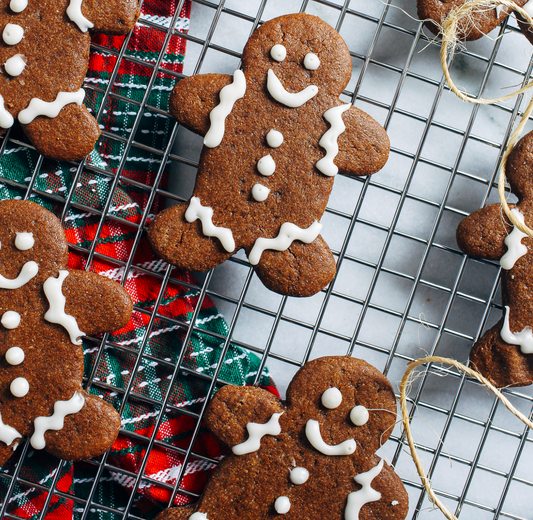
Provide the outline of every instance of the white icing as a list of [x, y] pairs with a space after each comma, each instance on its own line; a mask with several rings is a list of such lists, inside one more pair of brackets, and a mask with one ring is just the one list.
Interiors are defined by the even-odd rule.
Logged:
[[21, 26], [16, 24], [8, 23], [4, 28], [2, 35], [3, 40], [6, 44], [11, 46], [16, 45], [23, 39], [24, 35], [24, 30]]
[[16, 438], [22, 438], [22, 436], [17, 430], [10, 426], [3, 423], [0, 413], [0, 441], [4, 442], [6, 445], [10, 445]]
[[274, 504], [275, 511], [279, 514], [286, 514], [290, 510], [291, 504], [289, 498], [285, 496], [281, 496], [276, 499], [276, 500]]
[[308, 479], [309, 477], [309, 472], [306, 468], [300, 467], [296, 467], [291, 470], [290, 475], [290, 479], [293, 484], [297, 485], [301, 485], [305, 483]]
[[377, 501], [381, 499], [381, 493], [375, 490], [371, 486], [372, 480], [380, 473], [383, 467], [383, 460], [381, 460], [379, 464], [367, 472], [358, 475], [354, 477], [355, 482], [361, 485], [363, 487], [357, 491], [353, 492], [348, 495], [346, 508], [345, 509], [345, 520], [359, 520], [359, 514], [362, 507], [366, 504]]
[[0, 94], [0, 127], [6, 129], [11, 127], [14, 123], [14, 119], [12, 115], [5, 109], [4, 99]]
[[322, 438], [318, 421], [310, 419], [307, 423], [305, 432], [308, 440], [315, 449], [327, 456], [336, 456], [349, 455], [355, 452], [356, 448], [356, 442], [352, 439], [348, 439], [337, 445], [331, 446], [325, 443], [325, 442]]
[[75, 23], [79, 28], [82, 32], [86, 32], [90, 29], [94, 27], [94, 24], [90, 21], [82, 14], [81, 7], [83, 0], [70, 0], [70, 3], [66, 11], [67, 15], [71, 21]]
[[353, 407], [350, 413], [350, 419], [353, 424], [357, 426], [362, 426], [368, 422], [369, 418], [369, 413], [366, 407], [361, 405]]
[[315, 221], [312, 225], [305, 229], [303, 229], [292, 223], [284, 223], [281, 227], [277, 238], [269, 239], [260, 237], [256, 241], [249, 255], [249, 262], [253, 265], [258, 265], [263, 252], [268, 249], [280, 251], [284, 251], [288, 249], [294, 240], [299, 240], [305, 243], [311, 243], [317, 238], [322, 228], [321, 224]]
[[399, 502], [396, 500], [392, 501], [391, 504], [392, 506], [396, 506], [399, 505]]
[[283, 412], [279, 413], [274, 413], [268, 422], [263, 424], [249, 422], [246, 427], [249, 435], [248, 439], [242, 443], [237, 445], [232, 448], [233, 453], [238, 456], [250, 453], [256, 451], [260, 448], [260, 443], [263, 436], [267, 435], [271, 435], [275, 436], [280, 434], [281, 431], [281, 427], [279, 423], [279, 419]]
[[496, 13], [496, 17], [499, 18], [503, 8], [504, 7], [500, 4], [495, 7]]
[[522, 10], [523, 9], [531, 16], [529, 17], [533, 17], [533, 0], [529, 0], [526, 4], [522, 6]]
[[285, 89], [271, 68], [269, 69], [267, 79], [267, 88], [271, 96], [278, 102], [287, 106], [287, 107], [294, 108], [299, 107], [314, 97], [318, 92], [318, 87], [314, 85], [310, 85], [301, 91], [296, 93], [290, 93]]
[[263, 202], [264, 201], [268, 198], [270, 191], [270, 189], [260, 184], [255, 184], [252, 189], [252, 195], [255, 200], [259, 202]]
[[25, 354], [22, 348], [18, 347], [12, 347], [8, 349], [5, 355], [5, 360], [6, 358], [7, 363], [14, 366], [19, 365], [24, 361]]
[[37, 116], [46, 116], [52, 118], [57, 117], [59, 113], [66, 105], [74, 103], [80, 106], [83, 102], [85, 95], [84, 89], [80, 89], [75, 92], [60, 92], [57, 96], [55, 101], [51, 102], [46, 102], [37, 98], [32, 99], [28, 107], [20, 112], [18, 116], [20, 123], [26, 125], [32, 122]]
[[21, 315], [14, 311], [6, 311], [2, 316], [1, 320], [1, 324], [7, 329], [13, 329], [17, 328], [20, 324], [21, 319]]
[[264, 176], [271, 176], [275, 172], [276, 166], [275, 162], [270, 154], [263, 157], [259, 160], [257, 164], [257, 168], [260, 174]]
[[321, 401], [324, 406], [329, 409], [334, 409], [338, 407], [342, 401], [342, 395], [339, 389], [334, 387], [328, 389], [322, 394]]
[[31, 249], [34, 245], [35, 241], [33, 237], [33, 233], [21, 232], [23, 233], [16, 233], [15, 246], [18, 250], [25, 251]]
[[236, 101], [244, 97], [246, 90], [246, 79], [244, 73], [240, 70], [235, 70], [233, 77], [233, 82], [220, 90], [220, 103], [210, 112], [210, 120], [211, 124], [209, 129], [204, 138], [204, 146], [211, 148], [217, 147], [221, 142], [223, 138], [225, 130], [225, 121], [227, 117], [231, 112]]
[[10, 389], [11, 393], [16, 397], [24, 397], [29, 391], [29, 384], [26, 379], [22, 377], [18, 377], [11, 382]]
[[[520, 241], [528, 235], [522, 232], [515, 226], [510, 234], [506, 235], [504, 242], [508, 249], [507, 251], [500, 260], [501, 267], [506, 270], [511, 270], [518, 259], [525, 255], [528, 251], [527, 247]], [[524, 218], [520, 211], [516, 208], [512, 208], [511, 212], [520, 223], [524, 224]]]
[[196, 512], [191, 515], [188, 520], [209, 520], [206, 513]]
[[510, 311], [509, 306], [505, 306], [505, 313], [504, 322], [500, 334], [501, 338], [508, 344], [520, 346], [522, 353], [527, 354], [533, 353], [533, 330], [528, 326], [518, 333], [511, 332], [509, 322], [509, 313]]
[[266, 137], [267, 142], [269, 146], [273, 148], [277, 148], [283, 144], [284, 138], [282, 133], [276, 130], [272, 129], [268, 133]]
[[205, 236], [218, 238], [225, 250], [232, 253], [235, 249], [235, 243], [232, 232], [229, 228], [214, 225], [212, 221], [213, 213], [212, 207], [202, 206], [199, 197], [192, 197], [188, 208], [185, 213], [185, 218], [190, 224], [200, 218], [202, 225], [202, 231]]
[[43, 416], [37, 417], [34, 421], [34, 432], [30, 440], [31, 446], [35, 449], [39, 450], [45, 448], [46, 444], [44, 434], [49, 430], [61, 430], [64, 426], [64, 420], [66, 416], [80, 411], [84, 405], [85, 399], [81, 393], [75, 392], [72, 398], [67, 401], [57, 401], [54, 405], [54, 411], [53, 415], [47, 417]]
[[49, 309], [44, 316], [45, 320], [63, 326], [69, 334], [72, 343], [78, 345], [82, 344], [80, 337], [86, 334], [79, 329], [76, 319], [71, 315], [65, 314], [66, 299], [62, 291], [62, 286], [65, 279], [70, 273], [65, 270], [60, 270], [58, 278], [51, 277], [46, 280], [43, 285], [44, 292], [49, 304]]
[[7, 73], [12, 76], [15, 77], [19, 76], [24, 70], [26, 66], [26, 62], [22, 54], [16, 54], [10, 58], [5, 62], [4, 67]]
[[307, 53], [304, 59], [304, 67], [309, 70], [316, 70], [319, 68], [320, 64], [320, 59], [313, 53]]
[[0, 288], [5, 289], [17, 289], [23, 286], [36, 276], [38, 272], [39, 268], [37, 263], [33, 261], [30, 261], [24, 264], [17, 278], [13, 279], [8, 279], [0, 275]]
[[342, 114], [351, 108], [352, 104], [343, 104], [328, 110], [324, 113], [324, 117], [331, 126], [324, 134], [318, 144], [326, 150], [326, 155], [316, 163], [316, 167], [324, 174], [328, 176], [335, 176], [338, 172], [338, 168], [333, 162], [339, 151], [338, 144], [338, 138], [346, 129], [342, 118]]
[[28, 0], [11, 0], [10, 5], [11, 10], [16, 13], [19, 13], [25, 10], [28, 4]]
[[285, 60], [287, 53], [286, 48], [281, 44], [275, 44], [271, 49], [270, 54], [272, 58], [276, 61], [281, 62]]

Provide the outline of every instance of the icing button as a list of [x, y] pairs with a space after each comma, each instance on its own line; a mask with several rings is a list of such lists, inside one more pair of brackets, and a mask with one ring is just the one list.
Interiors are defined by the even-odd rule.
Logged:
[[281, 496], [276, 499], [274, 506], [275, 509], [278, 514], [285, 514], [289, 512], [291, 505], [289, 498], [285, 496]]
[[278, 148], [283, 143], [284, 139], [283, 134], [280, 132], [276, 130], [272, 129], [268, 133], [266, 137], [267, 142], [270, 147], [274, 148]]
[[8, 349], [5, 355], [6, 362], [13, 366], [20, 365], [24, 360], [25, 354], [22, 348], [18, 347], [12, 347]]
[[24, 378], [20, 377], [13, 380], [10, 386], [10, 390], [12, 394], [16, 397], [22, 397], [26, 396], [29, 391], [29, 382]]
[[20, 25], [8, 23], [5, 27], [2, 35], [4, 42], [8, 45], [17, 45], [22, 39], [24, 35], [24, 29]]
[[255, 184], [252, 189], [252, 195], [255, 200], [259, 202], [263, 202], [264, 201], [268, 198], [270, 191], [270, 189], [260, 184]]
[[11, 0], [10, 4], [10, 8], [13, 12], [18, 13], [19, 13], [25, 10], [28, 4], [28, 0]]
[[275, 172], [276, 166], [275, 162], [271, 155], [266, 155], [259, 160], [257, 164], [257, 168], [260, 174], [264, 176], [271, 176]]
[[14, 329], [18, 327], [20, 323], [21, 319], [20, 314], [14, 311], [6, 311], [2, 316], [1, 320], [1, 324], [7, 329]]
[[5, 63], [4, 67], [7, 73], [12, 76], [15, 77], [19, 76], [24, 70], [26, 66], [26, 62], [21, 54], [18, 54], [8, 59]]

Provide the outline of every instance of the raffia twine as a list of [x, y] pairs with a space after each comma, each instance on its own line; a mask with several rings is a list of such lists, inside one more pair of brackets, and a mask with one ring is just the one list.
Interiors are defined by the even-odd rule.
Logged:
[[[531, 429], [533, 429], [533, 423], [510, 403], [510, 402], [491, 382], [478, 372], [453, 359], [436, 356], [430, 356], [412, 361], [404, 374], [400, 384], [400, 403], [404, 430], [414, 463], [422, 483], [430, 499], [442, 512], [450, 520], [457, 520], [456, 516], [448, 510], [436, 495], [432, 488], [430, 479], [426, 475], [412, 436], [407, 403], [407, 395], [415, 377], [412, 372], [420, 366], [426, 364], [437, 363], [453, 366], [458, 370], [474, 378], [491, 391], [504, 405], [513, 414]], [[521, 88], [507, 95], [495, 99], [475, 98], [466, 94], [457, 88], [451, 77], [448, 65], [448, 61], [454, 54], [459, 43], [459, 36], [460, 32], [459, 23], [463, 20], [470, 20], [473, 13], [488, 9], [494, 9], [498, 6], [505, 6], [519, 13], [529, 24], [533, 24], [533, 19], [524, 9], [510, 0], [468, 0], [464, 5], [452, 10], [442, 22], [441, 39], [441, 64], [447, 82], [451, 90], [461, 99], [466, 102], [485, 105], [489, 105], [508, 100], [521, 94], [533, 87], [533, 80]], [[526, 225], [521, 223], [511, 212], [506, 200], [505, 185], [506, 180], [505, 171], [508, 158], [524, 128], [533, 110], [533, 97], [512, 135], [506, 147], [499, 167], [498, 192], [500, 201], [506, 215], [513, 225], [528, 235], [533, 238], [533, 230]]]
[[[494, 9], [498, 6], [505, 6], [519, 13], [529, 24], [533, 24], [533, 19], [526, 11], [511, 0], [470, 0], [461, 6], [450, 11], [449, 15], [442, 21], [441, 39], [441, 64], [447, 82], [451, 90], [462, 100], [471, 103], [489, 105], [511, 99], [529, 90], [533, 85], [533, 80], [521, 88], [507, 95], [493, 99], [477, 98], [467, 95], [456, 86], [451, 76], [448, 65], [449, 60], [454, 54], [459, 42], [458, 35], [460, 31], [459, 25], [462, 20], [470, 19], [472, 14], [481, 10]], [[532, 98], [518, 125], [511, 136], [503, 155], [499, 168], [498, 191], [500, 202], [507, 217], [519, 230], [533, 238], [533, 230], [526, 225], [521, 223], [512, 213], [506, 199], [505, 186], [506, 179], [505, 170], [508, 158], [512, 150], [523, 130], [533, 110], [533, 98]]]

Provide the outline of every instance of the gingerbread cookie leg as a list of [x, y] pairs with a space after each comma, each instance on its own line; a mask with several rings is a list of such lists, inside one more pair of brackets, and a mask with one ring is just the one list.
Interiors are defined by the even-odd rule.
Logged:
[[91, 458], [100, 454], [112, 445], [118, 434], [121, 425], [119, 417], [113, 407], [98, 397], [82, 392], [85, 400], [83, 407], [79, 412], [67, 415], [64, 419], [64, 427], [59, 431], [49, 430], [45, 433], [45, 450], [60, 458], [68, 460], [79, 460]]
[[518, 346], [509, 344], [504, 341], [501, 336], [501, 331], [503, 326], [504, 320], [502, 319], [479, 339], [472, 348], [470, 355], [470, 364], [492, 382], [496, 387], [513, 386], [526, 386], [533, 383], [533, 357], [529, 355], [524, 355]]
[[100, 134], [100, 130], [97, 122], [84, 105], [79, 105], [72, 103], [65, 106], [54, 119], [44, 116], [37, 117], [28, 124], [24, 126], [24, 130], [29, 139], [39, 152], [48, 157], [53, 157], [59, 160], [81, 160], [92, 151]]
[[331, 251], [322, 237], [318, 236], [314, 241], [309, 244], [296, 241], [285, 251], [264, 251], [258, 264], [255, 269], [258, 276], [266, 287], [277, 293], [302, 297], [311, 296], [319, 291], [333, 280], [336, 270], [336, 265]]
[[186, 203], [173, 206], [159, 214], [148, 230], [148, 236], [154, 251], [166, 261], [182, 269], [196, 271], [205, 271], [218, 265], [230, 257], [236, 248], [234, 244], [225, 244], [230, 251], [225, 249], [217, 235], [222, 228], [216, 227], [210, 219], [196, 219], [189, 223], [186, 219], [186, 213], [191, 204]]
[[[188, 506], [183, 507], [174, 507], [169, 509], [162, 512], [157, 516], [155, 520], [185, 520], [189, 519], [194, 512], [194, 507]], [[201, 515], [199, 518], [202, 519]]]

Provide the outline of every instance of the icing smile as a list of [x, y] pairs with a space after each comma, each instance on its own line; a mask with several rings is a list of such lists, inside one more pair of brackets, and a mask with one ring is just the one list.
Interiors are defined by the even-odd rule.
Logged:
[[328, 445], [323, 439], [320, 432], [320, 427], [318, 421], [312, 419], [307, 421], [305, 433], [307, 438], [313, 447], [325, 455], [330, 456], [334, 456], [349, 455], [355, 452], [356, 446], [355, 440], [351, 439], [342, 442], [342, 443], [335, 445]]
[[309, 86], [297, 93], [291, 93], [286, 90], [272, 69], [269, 69], [267, 79], [267, 88], [271, 96], [277, 101], [291, 108], [296, 108], [301, 106], [318, 94], [318, 87], [314, 85]]

